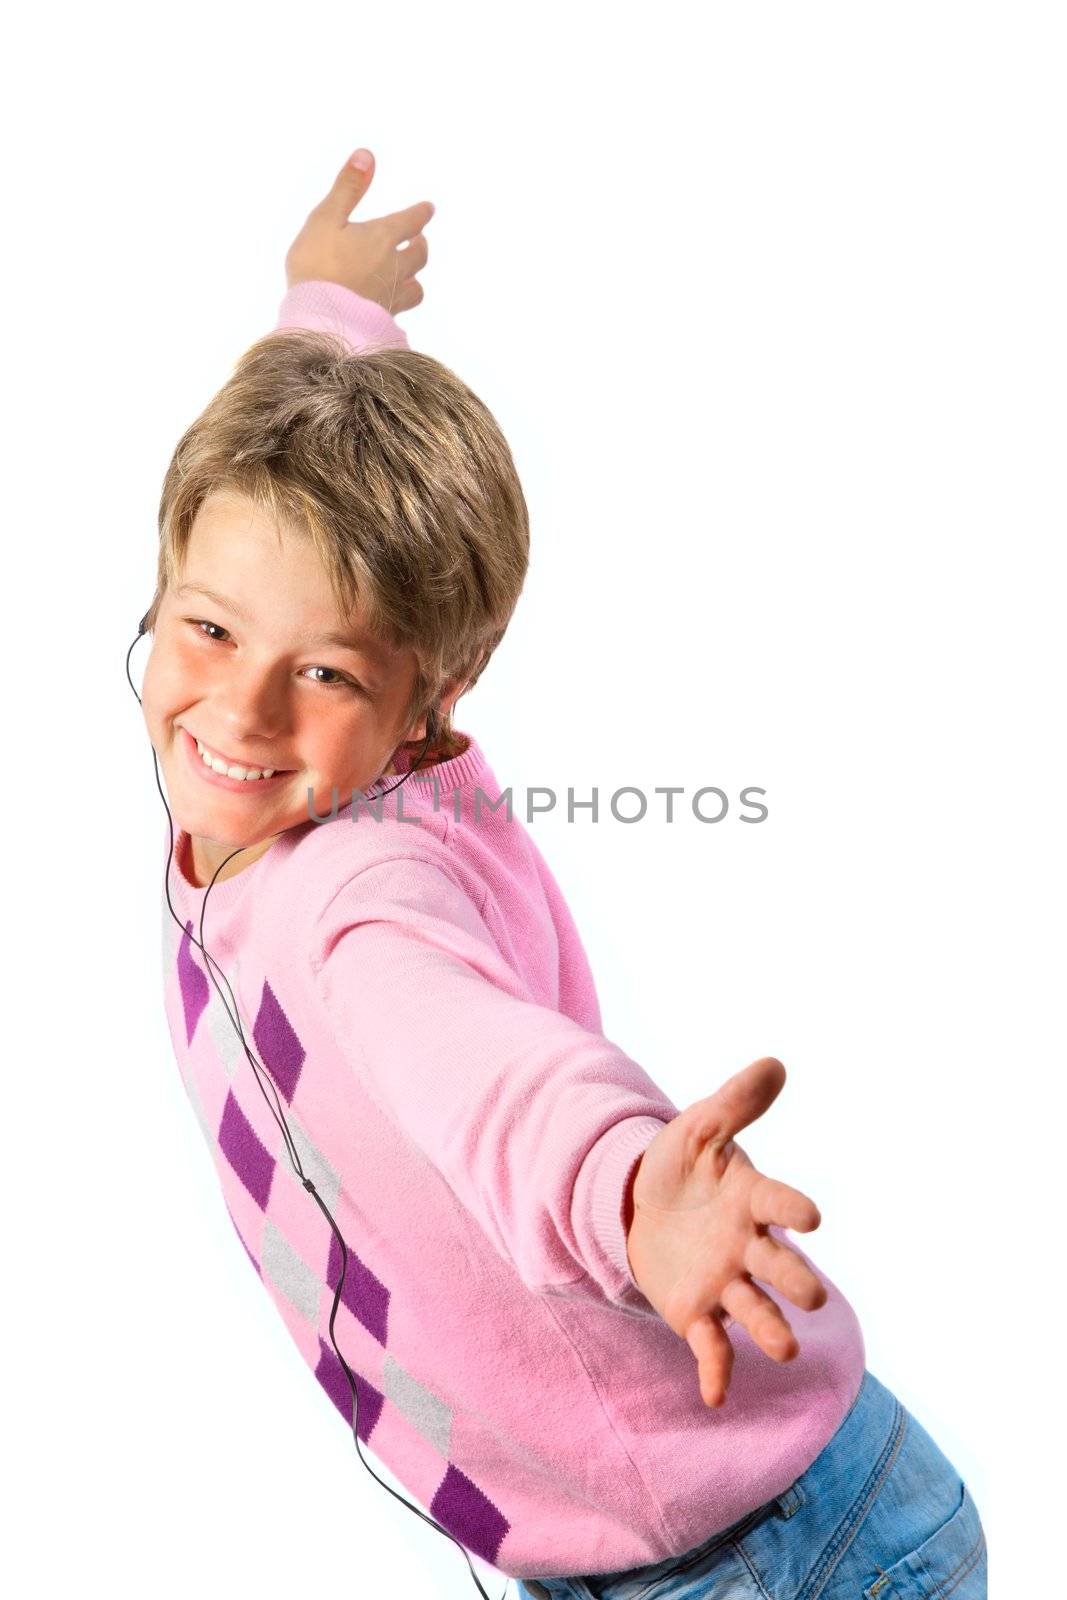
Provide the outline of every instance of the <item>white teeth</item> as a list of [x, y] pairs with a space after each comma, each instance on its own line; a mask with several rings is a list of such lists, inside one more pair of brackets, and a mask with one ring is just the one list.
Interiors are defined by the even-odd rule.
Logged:
[[256, 781], [261, 777], [270, 778], [276, 769], [247, 769], [238, 765], [228, 765], [219, 758], [211, 755], [199, 739], [195, 739], [197, 748], [205, 764], [218, 773], [237, 780]]

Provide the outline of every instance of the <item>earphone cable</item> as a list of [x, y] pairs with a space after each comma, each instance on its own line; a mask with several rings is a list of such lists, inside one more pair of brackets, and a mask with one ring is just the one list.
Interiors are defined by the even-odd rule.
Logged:
[[[354, 1375], [340, 1349], [335, 1336], [335, 1322], [344, 1284], [349, 1254], [344, 1239], [332, 1215], [319, 1194], [311, 1178], [306, 1176], [281, 1107], [276, 1086], [265, 1067], [274, 1101], [273, 1107], [260, 1073], [260, 1066], [246, 1041], [231, 984], [204, 946], [204, 919], [208, 895], [220, 872], [245, 846], [234, 851], [219, 864], [206, 888], [199, 919], [199, 939], [188, 936], [203, 955], [208, 975], [233, 1026], [265, 1100], [279, 1128], [295, 1172], [326, 1218], [341, 1251], [341, 1270], [335, 1290], [329, 1320], [330, 1340], [350, 1386], [353, 1404], [352, 1435], [361, 1462], [378, 1483], [410, 1510], [457, 1545], [466, 1560], [479, 1595], [489, 1600], [463, 1544], [433, 1518], [409, 1501], [378, 1476], [363, 1456], [358, 1433], [358, 1393]], [[170, 843], [164, 875], [164, 892], [170, 915], [184, 935], [188, 931], [175, 910], [170, 895], [169, 878], [175, 843], [173, 818], [161, 784], [157, 754], [153, 746], [153, 761], [157, 786], [167, 814]], [[432, 712], [427, 734], [417, 758], [400, 780], [373, 798], [380, 799], [397, 788], [415, 772], [435, 732], [435, 718]], [[130, 675], [130, 660], [133, 649], [146, 630], [147, 612], [126, 656], [126, 675], [138, 704], [143, 704]], [[233, 1007], [232, 1013], [214, 974], [216, 969], [226, 985]]]

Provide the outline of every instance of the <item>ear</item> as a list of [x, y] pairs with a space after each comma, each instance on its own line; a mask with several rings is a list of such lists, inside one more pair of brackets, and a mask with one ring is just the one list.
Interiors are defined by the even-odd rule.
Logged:
[[[439, 710], [443, 713], [451, 711], [459, 697], [467, 686], [468, 680], [463, 677], [446, 680], [438, 702]], [[407, 734], [407, 742], [425, 739], [427, 734], [426, 716], [422, 716], [412, 727]]]

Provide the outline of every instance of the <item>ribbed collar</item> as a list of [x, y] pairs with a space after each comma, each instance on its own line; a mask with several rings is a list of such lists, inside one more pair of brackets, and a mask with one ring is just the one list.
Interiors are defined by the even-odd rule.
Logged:
[[[168, 882], [171, 900], [179, 916], [198, 918], [207, 895], [213, 912], [233, 908], [247, 890], [250, 883], [270, 864], [273, 871], [295, 847], [296, 839], [308, 828], [319, 825], [309, 820], [278, 835], [270, 849], [237, 874], [210, 885], [195, 885], [186, 874], [192, 867], [189, 834], [183, 829], [178, 830], [168, 860]], [[449, 792], [489, 775], [485, 757], [476, 739], [464, 730], [455, 729], [456, 736], [468, 742], [462, 753], [448, 760], [435, 763], [404, 778], [403, 791], [425, 798], [433, 791], [435, 783], [440, 791]], [[418, 745], [411, 749], [399, 748], [392, 757], [396, 771], [362, 792], [369, 802], [374, 801], [411, 770], [411, 761], [418, 752]]]
[[[417, 785], [424, 789], [432, 788], [435, 782], [440, 789], [448, 792], [471, 783], [486, 774], [487, 768], [484, 755], [474, 736], [456, 729], [456, 736], [467, 740], [467, 748], [460, 754], [448, 760], [434, 763], [413, 773], [405, 782], [405, 789]], [[398, 777], [410, 772], [412, 759], [419, 753], [417, 745], [412, 751], [402, 747], [394, 754], [393, 763]], [[390, 777], [374, 790], [363, 791], [370, 798], [396, 780]]]

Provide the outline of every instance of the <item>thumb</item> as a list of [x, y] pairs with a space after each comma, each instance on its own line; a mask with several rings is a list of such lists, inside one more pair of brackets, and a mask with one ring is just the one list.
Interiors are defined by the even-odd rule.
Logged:
[[348, 221], [350, 214], [369, 188], [374, 172], [374, 158], [372, 153], [364, 148], [358, 148], [349, 158], [337, 174], [331, 189], [315, 209], [320, 216], [325, 216], [340, 225]]
[[784, 1066], [776, 1057], [760, 1058], [725, 1081], [715, 1093], [689, 1108], [696, 1124], [695, 1131], [701, 1142], [722, 1146], [740, 1130], [753, 1122], [764, 1113], [777, 1097], [785, 1083], [786, 1075]]

